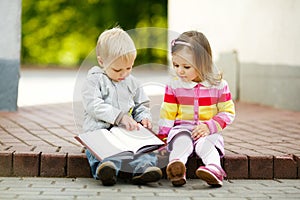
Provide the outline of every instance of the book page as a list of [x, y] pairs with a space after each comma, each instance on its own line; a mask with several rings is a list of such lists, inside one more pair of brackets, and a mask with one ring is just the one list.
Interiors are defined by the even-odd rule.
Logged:
[[94, 154], [99, 160], [103, 160], [105, 158], [113, 156], [122, 153], [120, 152], [128, 151], [128, 149], [117, 139], [115, 137], [112, 133], [105, 129], [101, 129], [92, 132], [82, 133], [84, 134], [79, 134], [76, 139], [80, 142]]
[[141, 147], [145, 147], [150, 145], [161, 146], [159, 145], [164, 145], [164, 142], [159, 139], [156, 135], [146, 128], [139, 124], [140, 129], [131, 131], [124, 129], [126, 128], [118, 127], [113, 127], [111, 130], [112, 134], [116, 137], [126, 146], [136, 154]]

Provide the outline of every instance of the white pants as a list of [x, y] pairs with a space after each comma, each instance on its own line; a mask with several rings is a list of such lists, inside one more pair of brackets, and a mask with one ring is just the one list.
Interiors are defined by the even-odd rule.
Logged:
[[187, 161], [189, 156], [195, 151], [195, 152], [202, 160], [205, 165], [208, 165], [213, 164], [221, 167], [220, 158], [219, 152], [215, 146], [216, 142], [220, 136], [220, 134], [214, 134], [204, 137], [198, 139], [194, 144], [193, 140], [190, 135], [191, 134], [187, 134], [183, 133], [184, 134], [179, 134], [171, 140], [170, 145], [169, 143], [170, 147], [171, 153], [170, 151], [169, 161], [171, 161], [175, 159], [179, 159], [181, 161], [186, 164]]

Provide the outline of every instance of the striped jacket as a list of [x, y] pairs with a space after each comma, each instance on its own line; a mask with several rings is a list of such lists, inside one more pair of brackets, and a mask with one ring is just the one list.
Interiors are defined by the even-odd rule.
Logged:
[[223, 79], [218, 86], [212, 86], [206, 81], [200, 83], [192, 82], [184, 82], [177, 78], [175, 78], [171, 83], [166, 86], [165, 91], [164, 101], [161, 106], [159, 125], [159, 138], [166, 139], [171, 129], [184, 126], [191, 130], [196, 124], [204, 123], [208, 126], [211, 134], [222, 131], [227, 125], [233, 122], [235, 115], [235, 108], [227, 82]]

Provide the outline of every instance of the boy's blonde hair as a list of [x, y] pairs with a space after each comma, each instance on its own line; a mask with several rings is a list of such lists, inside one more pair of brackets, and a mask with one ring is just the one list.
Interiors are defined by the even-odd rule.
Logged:
[[101, 59], [102, 63], [101, 67], [107, 68], [112, 62], [119, 58], [121, 58], [125, 61], [133, 59], [137, 58], [136, 57], [136, 49], [133, 41], [131, 37], [122, 28], [118, 27], [114, 27], [114, 28], [107, 30], [106, 30], [102, 33], [100, 35], [98, 39], [96, 49], [97, 59]]

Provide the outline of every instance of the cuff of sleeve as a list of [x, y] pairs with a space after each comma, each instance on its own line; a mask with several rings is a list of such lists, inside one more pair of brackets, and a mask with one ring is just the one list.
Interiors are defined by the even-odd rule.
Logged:
[[202, 122], [208, 126], [210, 133], [211, 134], [213, 134], [217, 132], [217, 128], [214, 122], [214, 120], [210, 120], [208, 121]]
[[115, 121], [115, 125], [119, 125], [121, 121], [122, 117], [127, 113], [121, 112], [120, 113], [117, 117]]

